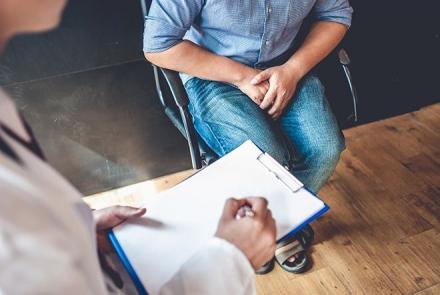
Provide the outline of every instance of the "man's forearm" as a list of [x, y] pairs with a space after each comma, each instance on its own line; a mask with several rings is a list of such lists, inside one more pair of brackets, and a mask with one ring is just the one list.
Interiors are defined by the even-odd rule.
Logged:
[[308, 72], [327, 56], [339, 43], [343, 38], [348, 29], [345, 25], [333, 22], [325, 21], [319, 21], [313, 25], [303, 44], [287, 62], [285, 65], [292, 68], [301, 77], [305, 76]]
[[214, 54], [189, 41], [185, 40], [162, 52], [154, 53], [144, 53], [147, 60], [156, 65], [165, 68], [170, 69], [204, 79], [235, 84], [242, 80], [248, 75], [253, 74], [253, 69], [247, 66], [228, 58]]

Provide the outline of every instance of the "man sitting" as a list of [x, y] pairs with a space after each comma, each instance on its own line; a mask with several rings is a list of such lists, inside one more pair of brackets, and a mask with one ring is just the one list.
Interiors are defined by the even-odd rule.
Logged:
[[[324, 88], [319, 80], [310, 70], [334, 49], [344, 36], [351, 22], [352, 10], [347, 0], [300, 0], [290, 1], [242, 0], [153, 0], [145, 22], [144, 45], [145, 57], [154, 64], [180, 72], [190, 100], [190, 109], [198, 133], [217, 155], [222, 156], [249, 139], [284, 165], [312, 191], [318, 192], [331, 175], [345, 146], [343, 136], [324, 94]], [[291, 256], [278, 261], [285, 270], [293, 272], [303, 272], [309, 263], [302, 246]], [[299, 45], [296, 36], [304, 20], [309, 14], [316, 20], [304, 42]], [[299, 237], [300, 242], [312, 234], [309, 227], [309, 232]]]

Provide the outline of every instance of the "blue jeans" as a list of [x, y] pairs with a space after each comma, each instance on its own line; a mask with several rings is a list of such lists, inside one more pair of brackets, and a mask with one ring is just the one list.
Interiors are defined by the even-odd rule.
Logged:
[[238, 89], [228, 84], [194, 78], [190, 79], [185, 85], [190, 101], [190, 111], [193, 115], [195, 127], [198, 133], [217, 155], [222, 156], [234, 149], [249, 139], [285, 166], [313, 192], [318, 192], [331, 175], [345, 146], [344, 139], [324, 93], [324, 87], [316, 76], [308, 75], [298, 85], [297, 90], [291, 102], [286, 108], [283, 114], [277, 121], [273, 120], [250, 99]]

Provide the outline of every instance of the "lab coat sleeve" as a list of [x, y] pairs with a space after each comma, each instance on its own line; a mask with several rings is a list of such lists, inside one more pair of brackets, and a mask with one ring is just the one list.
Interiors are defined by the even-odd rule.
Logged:
[[201, 249], [186, 262], [177, 273], [160, 291], [160, 295], [182, 294], [183, 295], [189, 294], [194, 295], [202, 294], [206, 295], [221, 294], [256, 294], [255, 279], [254, 271], [245, 255], [233, 245], [224, 240], [214, 237]]
[[13, 191], [2, 191], [2, 197], [5, 201], [0, 201], [0, 288], [0, 294], [88, 294], [92, 291], [87, 283], [86, 274], [78, 267], [77, 258], [82, 253], [75, 253], [75, 241], [69, 240], [69, 234], [63, 231], [62, 226], [57, 226], [46, 212], [38, 203], [26, 202], [20, 202], [24, 199], [22, 195], [14, 195]]

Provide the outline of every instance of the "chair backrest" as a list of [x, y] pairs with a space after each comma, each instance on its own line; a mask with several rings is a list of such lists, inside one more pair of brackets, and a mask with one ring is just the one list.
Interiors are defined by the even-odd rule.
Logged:
[[344, 64], [347, 60], [348, 56], [344, 48], [339, 48], [333, 52], [316, 67], [315, 70], [325, 88], [326, 95], [338, 121], [338, 122], [342, 129], [354, 125], [358, 120], [358, 99], [352, 76], [349, 68], [349, 64]]
[[192, 162], [193, 169], [199, 169], [217, 159], [217, 156], [200, 137], [196, 131], [193, 122], [188, 106], [189, 102], [186, 91], [177, 72], [157, 67], [153, 65], [156, 85], [158, 95], [164, 108], [165, 113], [181, 133], [187, 140]]

